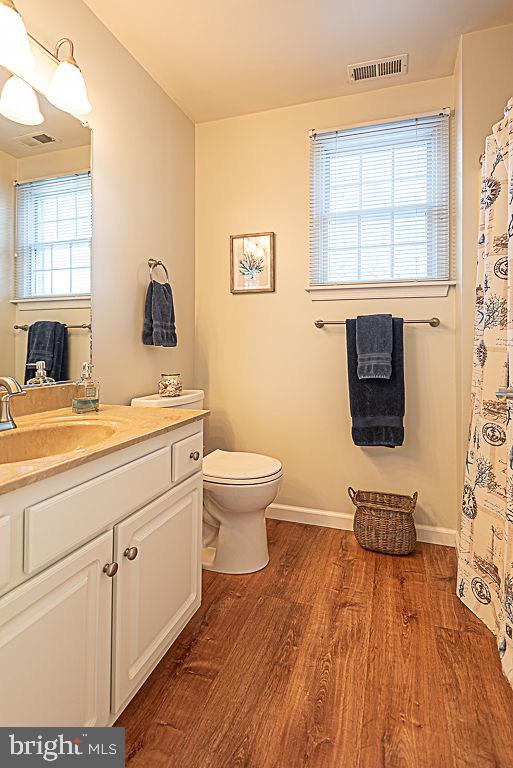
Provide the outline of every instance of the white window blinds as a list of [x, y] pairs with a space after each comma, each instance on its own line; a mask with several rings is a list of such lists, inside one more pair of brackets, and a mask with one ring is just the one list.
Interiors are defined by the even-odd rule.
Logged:
[[92, 213], [91, 178], [89, 172], [16, 184], [16, 242], [15, 265], [15, 298], [45, 297], [89, 294], [91, 289], [91, 259]]
[[407, 281], [448, 280], [450, 267], [449, 226], [449, 116], [445, 112], [436, 115], [324, 133], [312, 133], [311, 140], [310, 254], [310, 285]]

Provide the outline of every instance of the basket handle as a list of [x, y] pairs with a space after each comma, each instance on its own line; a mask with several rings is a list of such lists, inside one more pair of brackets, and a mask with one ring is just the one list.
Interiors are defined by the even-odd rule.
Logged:
[[355, 503], [356, 493], [354, 489], [350, 486], [348, 488], [348, 493], [351, 500], [354, 505]]

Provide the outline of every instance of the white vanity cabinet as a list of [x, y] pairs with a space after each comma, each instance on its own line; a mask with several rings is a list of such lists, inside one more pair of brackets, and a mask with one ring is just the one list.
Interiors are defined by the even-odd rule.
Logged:
[[10, 550], [11, 528], [11, 522], [9, 516], [0, 516], [0, 589], [8, 584], [10, 577]]
[[113, 711], [118, 711], [148, 675], [163, 652], [179, 633], [200, 601], [201, 562], [197, 556], [200, 546], [201, 524], [201, 481], [193, 477], [115, 527], [115, 559], [119, 564], [119, 571], [114, 580], [113, 699]]
[[103, 572], [104, 565], [111, 560], [113, 533], [107, 532], [38, 576], [15, 589], [0, 600], [0, 726], [87, 726], [104, 725], [108, 720], [110, 707], [109, 686], [112, 582]]
[[198, 608], [201, 600], [202, 426], [197, 421], [0, 497], [0, 554], [6, 556], [0, 568], [0, 726], [99, 726], [112, 724]]

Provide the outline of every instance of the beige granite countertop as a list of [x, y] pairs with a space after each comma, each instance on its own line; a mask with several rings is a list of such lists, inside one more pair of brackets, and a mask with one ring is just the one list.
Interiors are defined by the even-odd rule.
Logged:
[[[16, 421], [18, 429], [0, 434], [0, 494], [4, 494], [40, 480], [47, 478], [150, 438], [164, 434], [180, 427], [203, 419], [209, 412], [205, 410], [136, 408], [128, 406], [101, 405], [98, 413], [78, 415], [72, 413], [69, 407], [18, 417]], [[55, 425], [56, 430], [62, 422], [70, 423], [83, 421], [100, 423], [115, 431], [100, 442], [56, 455], [37, 458], [26, 458], [22, 461], [4, 463], [2, 456], [2, 440], [10, 437], [15, 431], [19, 433], [31, 428]], [[38, 438], [34, 435], [30, 445]], [[4, 458], [7, 453], [4, 447]]]

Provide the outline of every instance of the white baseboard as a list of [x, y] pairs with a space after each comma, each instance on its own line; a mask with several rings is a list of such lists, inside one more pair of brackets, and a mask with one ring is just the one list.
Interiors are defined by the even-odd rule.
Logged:
[[[279, 504], [273, 504], [267, 509], [266, 517], [273, 519], [345, 530], [353, 530], [353, 514], [329, 511]], [[455, 547], [457, 534], [455, 530], [441, 527], [416, 524], [417, 538], [422, 542]]]

